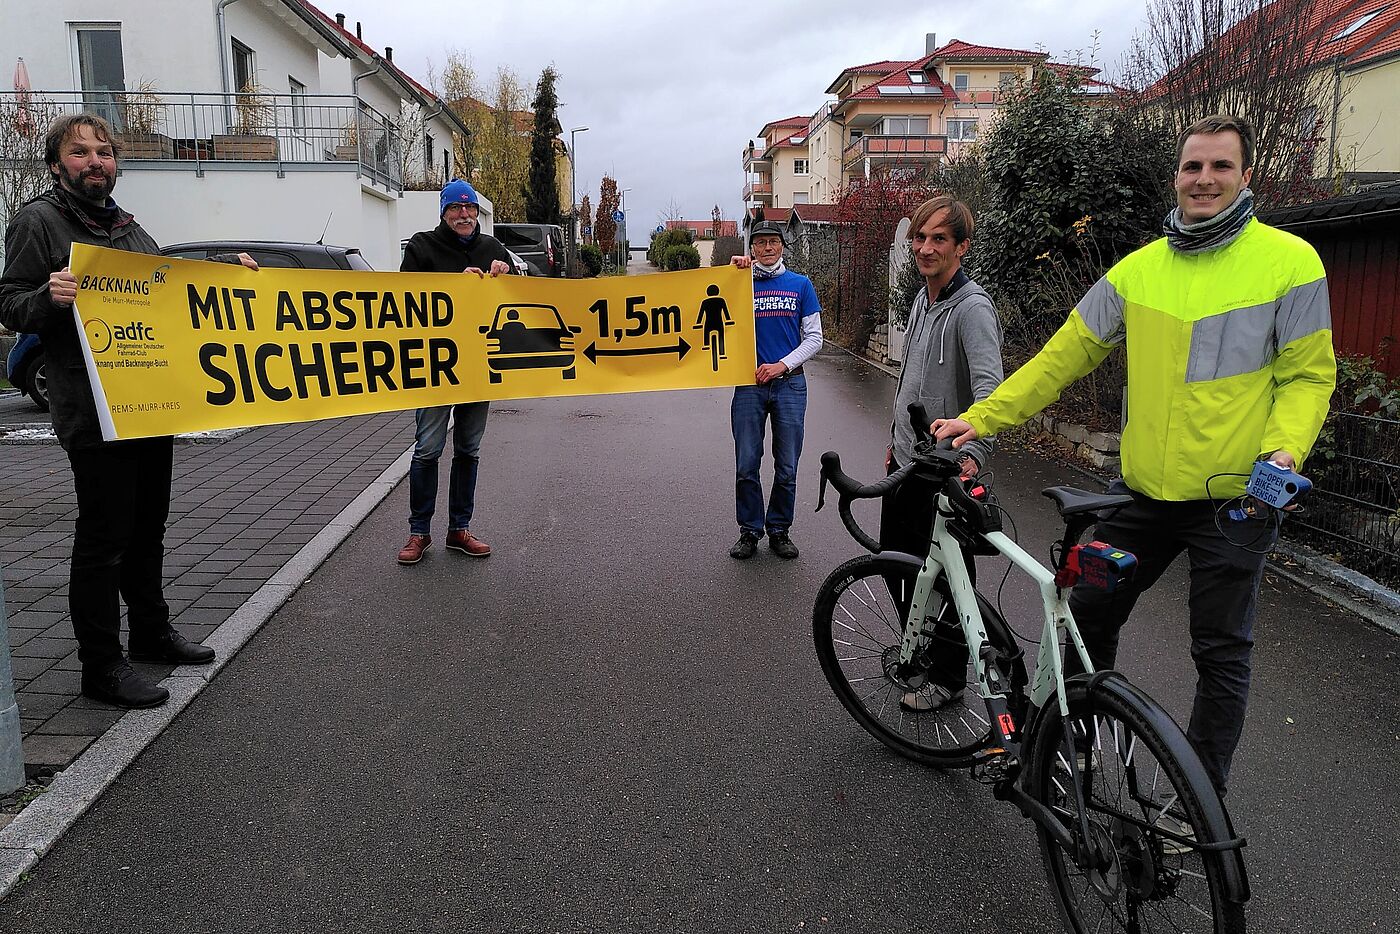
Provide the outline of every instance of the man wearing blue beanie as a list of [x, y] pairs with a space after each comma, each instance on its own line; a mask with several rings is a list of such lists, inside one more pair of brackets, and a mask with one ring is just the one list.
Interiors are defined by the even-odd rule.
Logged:
[[[490, 546], [470, 532], [479, 459], [479, 450], [487, 419], [489, 402], [476, 402], [417, 409], [415, 449], [409, 474], [410, 500], [410, 537], [397, 556], [401, 565], [417, 564], [431, 543], [430, 529], [437, 499], [438, 461], [446, 442], [449, 420], [453, 427], [453, 456], [449, 480], [447, 548], [476, 558], [491, 554]], [[440, 223], [436, 228], [415, 234], [406, 245], [401, 264], [402, 272], [446, 272], [496, 276], [512, 272], [507, 251], [496, 239], [479, 231], [479, 198], [469, 182], [456, 178], [443, 187], [440, 198]]]

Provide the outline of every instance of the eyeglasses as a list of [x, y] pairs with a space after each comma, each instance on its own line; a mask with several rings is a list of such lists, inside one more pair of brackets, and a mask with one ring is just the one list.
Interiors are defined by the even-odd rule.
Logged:
[[444, 214], [453, 214], [465, 212], [470, 216], [475, 217], [479, 215], [479, 206], [474, 204], [453, 203], [448, 205], [444, 211]]

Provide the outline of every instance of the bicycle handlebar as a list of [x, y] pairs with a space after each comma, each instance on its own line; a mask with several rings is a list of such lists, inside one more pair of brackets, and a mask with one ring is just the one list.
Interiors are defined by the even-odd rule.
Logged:
[[[851, 512], [851, 501], [855, 499], [880, 498], [899, 486], [919, 467], [928, 465], [916, 459], [879, 480], [866, 485], [842, 472], [839, 453], [828, 451], [821, 456], [821, 481], [817, 511], [824, 507], [827, 484], [834, 486], [838, 494], [838, 510], [844, 525], [855, 540], [870, 552], [878, 554], [881, 550], [879, 542], [861, 528]], [[931, 423], [922, 404], [913, 402], [908, 408], [911, 424], [916, 434], [927, 441], [933, 441], [927, 429]], [[952, 452], [951, 440], [937, 442], [936, 452]], [[946, 459], [953, 467], [956, 476], [956, 458], [939, 457], [940, 462]]]

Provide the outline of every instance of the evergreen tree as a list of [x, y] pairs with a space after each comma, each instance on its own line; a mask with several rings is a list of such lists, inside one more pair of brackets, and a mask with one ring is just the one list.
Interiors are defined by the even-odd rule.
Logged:
[[529, 176], [524, 192], [527, 222], [539, 224], [560, 224], [561, 220], [557, 178], [555, 141], [560, 129], [557, 117], [558, 102], [555, 87], [558, 75], [552, 65], [542, 71], [532, 105], [534, 120], [530, 150]]

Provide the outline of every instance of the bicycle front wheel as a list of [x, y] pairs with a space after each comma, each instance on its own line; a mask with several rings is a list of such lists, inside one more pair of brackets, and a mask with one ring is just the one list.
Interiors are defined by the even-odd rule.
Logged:
[[[1168, 931], [1178, 934], [1234, 934], [1245, 930], [1242, 862], [1234, 851], [1199, 849], [1199, 843], [1225, 842], [1232, 834], [1220, 799], [1182, 732], [1163, 710], [1125, 682], [1108, 688], [1103, 683], [1090, 692], [1087, 678], [1076, 678], [1067, 685], [1072, 740], [1066, 738], [1057, 701], [1052, 697], [1035, 728], [1027, 779], [1029, 793], [1047, 806], [1082, 845], [1087, 822], [1088, 841], [1079, 854], [1062, 846], [1043, 828], [1038, 829], [1042, 854], [1066, 927], [1075, 934]], [[1079, 773], [1084, 804], [1081, 808], [1071, 777], [1071, 759]]]
[[[819, 591], [812, 620], [815, 648], [825, 677], [841, 703], [861, 727], [902, 756], [921, 763], [943, 767], [967, 765], [989, 742], [991, 732], [957, 615], [944, 580], [937, 581], [924, 625], [927, 645], [909, 662], [901, 665], [901, 648], [907, 616], [920, 565], [886, 556], [862, 554], [832, 571]], [[977, 595], [988, 638], [1009, 670], [1002, 673], [1015, 685], [1025, 684], [1024, 671], [1014, 640], [997, 610]]]

